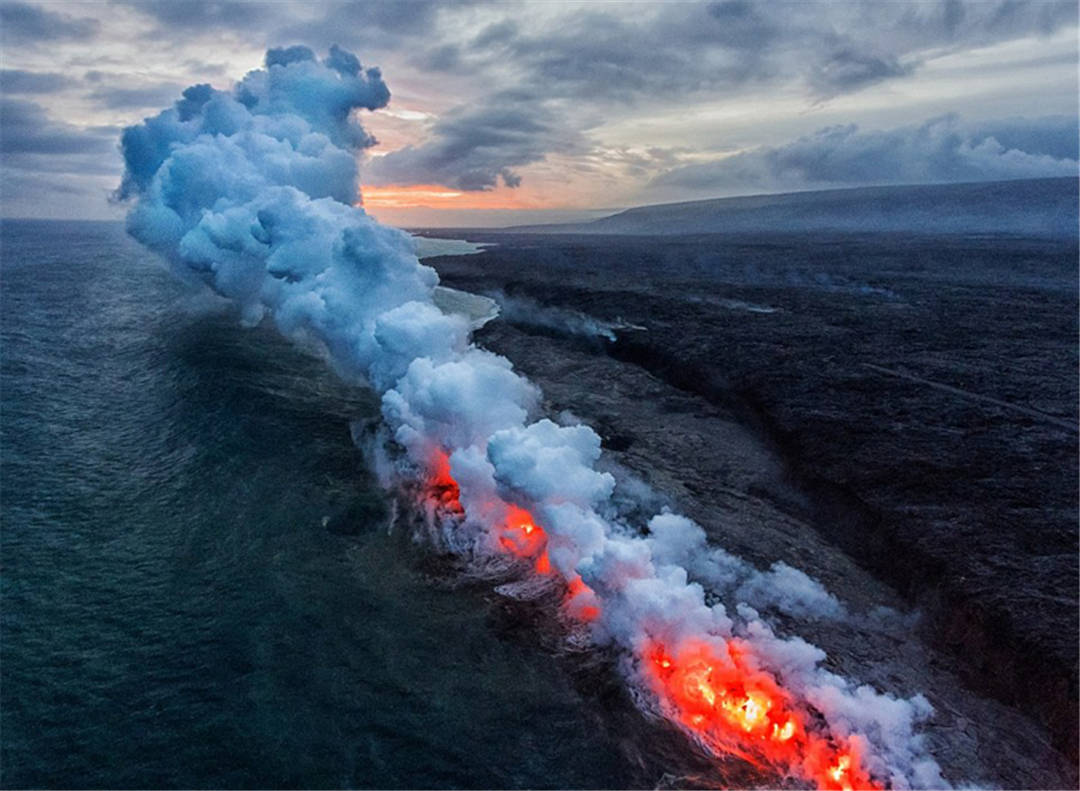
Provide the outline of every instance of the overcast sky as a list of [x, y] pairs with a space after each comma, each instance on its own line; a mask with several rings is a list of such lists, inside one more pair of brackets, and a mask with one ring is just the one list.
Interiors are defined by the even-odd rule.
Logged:
[[0, 6], [2, 57], [0, 215], [106, 219], [122, 214], [108, 199], [123, 170], [117, 144], [121, 128], [170, 105], [187, 85], [208, 82], [222, 89], [261, 64], [267, 47], [302, 43], [324, 53], [335, 42], [381, 70], [393, 96], [388, 107], [360, 118], [380, 143], [367, 151], [362, 169], [365, 207], [381, 219], [400, 224], [479, 224], [562, 219], [633, 205], [729, 195], [872, 184], [974, 181], [1077, 174], [1077, 6], [1075, 2], [743, 2], [687, 3], [437, 2], [267, 3], [195, 0], [154, 3], [7, 3]]

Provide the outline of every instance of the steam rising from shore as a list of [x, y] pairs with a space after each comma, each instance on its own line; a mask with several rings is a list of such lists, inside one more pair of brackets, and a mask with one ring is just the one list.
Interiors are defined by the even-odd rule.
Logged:
[[354, 119], [355, 110], [384, 107], [390, 96], [380, 74], [336, 46], [322, 62], [306, 47], [269, 50], [264, 68], [250, 72], [229, 92], [193, 85], [174, 106], [123, 133], [126, 170], [117, 198], [131, 202], [127, 230], [188, 278], [198, 278], [239, 305], [246, 323], [271, 318], [286, 336], [321, 345], [336, 371], [351, 381], [366, 381], [382, 395], [385, 477], [418, 492], [435, 531], [448, 546], [478, 563], [506, 557], [521, 573], [560, 590], [567, 623], [620, 654], [622, 672], [645, 706], [668, 717], [705, 745], [825, 787], [939, 787], [946, 784], [914, 727], [932, 711], [921, 695], [904, 701], [823, 670], [823, 652], [796, 637], [778, 637], [757, 610], [772, 607], [797, 617], [842, 618], [842, 605], [806, 575], [779, 562], [764, 574], [706, 541], [703, 529], [687, 518], [665, 510], [636, 526], [619, 506], [614, 477], [597, 469], [600, 437], [587, 425], [559, 425], [539, 415], [539, 393], [506, 359], [472, 345], [467, 319], [441, 312], [431, 301], [438, 275], [418, 261], [408, 234], [379, 225], [353, 204], [358, 198], [357, 152], [375, 142]]

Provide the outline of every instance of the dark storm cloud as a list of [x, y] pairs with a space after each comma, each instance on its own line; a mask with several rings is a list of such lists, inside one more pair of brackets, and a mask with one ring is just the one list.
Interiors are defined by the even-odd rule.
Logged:
[[99, 24], [96, 20], [71, 16], [24, 3], [12, 2], [0, 4], [0, 36], [5, 44], [16, 44], [67, 39], [87, 39], [95, 36], [99, 28]]
[[88, 94], [88, 98], [109, 109], [124, 109], [159, 108], [179, 99], [184, 86], [174, 83], [157, 83], [152, 85], [138, 86], [108, 85], [96, 88]]
[[518, 34], [518, 24], [512, 20], [508, 19], [487, 26], [472, 40], [471, 47], [478, 49], [482, 49], [505, 43], [513, 39]]
[[225, 63], [209, 63], [195, 59], [188, 59], [181, 64], [186, 71], [190, 73], [209, 74], [211, 75], [222, 76], [226, 75], [227, 69]]
[[1034, 119], [1016, 119], [968, 125], [952, 115], [918, 125], [883, 131], [862, 131], [855, 125], [829, 127], [784, 145], [756, 149], [713, 162], [680, 167], [667, 172], [653, 180], [653, 187], [680, 187], [702, 192], [791, 189], [868, 184], [934, 183], [1077, 175], [1076, 151], [1077, 119], [1058, 116]]
[[118, 130], [109, 128], [82, 129], [50, 118], [40, 106], [30, 101], [5, 97], [0, 99], [0, 211], [9, 216], [30, 216], [37, 215], [66, 216], [73, 201], [105, 203], [106, 185], [116, 181], [120, 168], [120, 159], [116, 143]]
[[819, 94], [827, 96], [854, 91], [881, 81], [910, 74], [915, 68], [914, 64], [902, 64], [893, 56], [878, 56], [858, 52], [845, 46], [825, 56], [811, 71], [809, 81], [811, 85]]
[[[432, 29], [437, 15], [447, 4], [431, 0], [408, 0], [404, 2], [386, 2], [382, 0], [364, 0], [328, 6], [321, 23], [336, 27], [340, 30], [345, 25], [351, 23], [372, 26], [389, 33], [426, 33]], [[469, 3], [461, 3], [456, 5], [463, 6]]]
[[[886, 40], [892, 36], [897, 43], [905, 42], [910, 34], [930, 43], [943, 43], [950, 41], [975, 45], [1032, 34], [1047, 35], [1077, 23], [1077, 7], [1075, 3], [1056, 0], [989, 0], [985, 2], [954, 0], [939, 2], [877, 5], [892, 5], [900, 12], [895, 21], [895, 28], [879, 31]], [[872, 4], [865, 4], [862, 9], [873, 8]], [[866, 19], [860, 14], [855, 17], [860, 20]]]
[[37, 72], [14, 69], [2, 69], [0, 73], [0, 93], [7, 95], [14, 94], [43, 94], [54, 93], [67, 87], [72, 84], [72, 80], [64, 74], [53, 72]]
[[7, 159], [10, 155], [29, 154], [49, 154], [56, 155], [98, 153], [115, 150], [117, 141], [110, 131], [95, 131], [87, 130], [50, 118], [42, 107], [31, 101], [0, 97], [0, 151]]
[[[583, 129], [583, 108], [611, 102], [640, 107], [654, 101], [691, 100], [727, 90], [801, 83], [809, 100], [822, 101], [910, 75], [921, 66], [921, 53], [932, 47], [953, 49], [986, 44], [1026, 35], [1044, 35], [1076, 23], [1076, 8], [1073, 2], [923, 3], [917, 4], [847, 4], [765, 3], [736, 0], [709, 4], [669, 4], [653, 8], [595, 5], [573, 10], [543, 25], [523, 25], [509, 17], [483, 27], [466, 47], [429, 47], [425, 57], [428, 68], [465, 74], [487, 68], [514, 70], [522, 97], [513, 109], [527, 116], [533, 107], [561, 99], [578, 105], [561, 123], [568, 129]], [[436, 125], [430, 143], [387, 158], [380, 168], [427, 183], [456, 170], [445, 154], [469, 148], [463, 138], [463, 122]], [[455, 182], [487, 189], [495, 183], [495, 173], [543, 158], [545, 146], [560, 139], [546, 127], [516, 136], [512, 145], [470, 148], [470, 159], [483, 158], [483, 167], [461, 166], [468, 177]]]
[[128, 74], [101, 70], [89, 70], [84, 73], [83, 78], [89, 89], [85, 96], [101, 107], [121, 110], [154, 109], [169, 105], [180, 98], [185, 85], [178, 83], [166, 81], [147, 83]]
[[[437, 71], [459, 66], [454, 54], [457, 45], [445, 38], [437, 28], [436, 21], [441, 12], [454, 13], [476, 3], [471, 0], [449, 3], [432, 0], [353, 0], [349, 2], [310, 3], [249, 0], [172, 0], [168, 2], [146, 2], [142, 0], [117, 0], [153, 22], [153, 27], [142, 35], [149, 40], [166, 40], [177, 47], [185, 42], [224, 33], [244, 34], [248, 40], [273, 45], [301, 44], [321, 50], [332, 44], [341, 44], [368, 57], [374, 51], [386, 52], [411, 41], [410, 59], [418, 66]], [[215, 67], [209, 65], [196, 70], [207, 71]]]
[[582, 147], [578, 136], [560, 128], [557, 115], [539, 104], [516, 102], [513, 93], [495, 96], [489, 105], [473, 109], [461, 110], [442, 119], [433, 127], [431, 141], [419, 146], [409, 146], [373, 160], [366, 175], [370, 183], [437, 183], [463, 190], [477, 191], [494, 188], [500, 180], [509, 187], [519, 186], [520, 178], [511, 168], [540, 161], [551, 151], [577, 152]]
[[439, 38], [434, 22], [444, 9], [453, 12], [473, 3], [469, 2], [445, 3], [434, 0], [353, 0], [349, 2], [297, 3], [251, 0], [171, 0], [167, 2], [146, 2], [142, 0], [119, 0], [157, 24], [146, 36], [157, 39], [167, 36], [172, 41], [224, 32], [244, 33], [265, 43], [301, 43], [321, 49], [334, 42], [349, 46], [389, 48], [409, 37], [427, 36], [424, 45], [435, 48], [447, 43]]
[[708, 6], [708, 15], [719, 24], [709, 30], [709, 35], [720, 43], [742, 49], [761, 49], [782, 36], [782, 26], [778, 20], [767, 15], [767, 8], [740, 0], [733, 0], [729, 2], [714, 3]]
[[755, 3], [739, 0], [709, 4], [667, 4], [658, 8], [597, 5], [569, 13], [544, 28], [524, 28], [507, 19], [488, 26], [473, 40], [471, 49], [522, 69], [525, 82], [544, 85], [549, 96], [600, 97], [637, 101], [715, 91], [750, 83], [803, 82], [814, 96], [832, 96], [911, 74], [919, 65], [918, 53], [930, 47], [981, 45], [1029, 34], [1045, 35], [1076, 23], [1076, 4], [1071, 2], [927, 3], [853, 3], [847, 4]]
[[1065, 26], [1077, 24], [1077, 3], [1049, 2], [1022, 2], [1018, 0], [1005, 0], [996, 4], [987, 26], [991, 30], [1009, 33], [1017, 31], [1036, 31], [1045, 35], [1052, 33]]
[[279, 12], [278, 23], [272, 29], [272, 36], [279, 41], [300, 41], [319, 47], [337, 43], [359, 50], [363, 54], [373, 49], [386, 50], [410, 41], [422, 51], [438, 49], [452, 43], [444, 39], [436, 23], [440, 14], [444, 12], [452, 13], [473, 4], [469, 2], [447, 4], [431, 0], [409, 0], [405, 2], [391, 2], [387, 0], [361, 0], [356, 2], [326, 3], [315, 6], [319, 14], [311, 18], [287, 18], [282, 20]]
[[422, 57], [421, 62], [426, 69], [440, 72], [453, 70], [461, 66], [461, 57], [460, 50], [456, 45], [448, 44], [436, 48], [428, 52]]
[[666, 13], [644, 20], [606, 12], [599, 6], [571, 14], [547, 31], [487, 36], [488, 45], [498, 59], [507, 58], [524, 71], [526, 82], [550, 96], [612, 100], [632, 102], [692, 93], [720, 85], [736, 85], [754, 77], [757, 60], [751, 43], [734, 34], [725, 42], [730, 25], [710, 14], [705, 6], [674, 6]]
[[223, 29], [242, 29], [260, 26], [261, 21], [273, 19], [275, 11], [273, 3], [246, 2], [242, 0], [170, 0], [166, 2], [146, 2], [142, 0], [128, 0], [124, 4], [154, 19], [164, 28], [172, 32]]

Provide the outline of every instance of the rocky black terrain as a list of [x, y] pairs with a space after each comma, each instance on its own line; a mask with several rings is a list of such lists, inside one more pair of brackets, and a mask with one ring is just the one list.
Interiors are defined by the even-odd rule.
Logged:
[[[1074, 787], [1077, 749], [1077, 243], [1009, 237], [877, 235], [567, 236], [469, 232], [460, 237], [498, 244], [480, 255], [431, 260], [449, 287], [511, 296], [503, 316], [480, 331], [478, 341], [507, 356], [543, 386], [552, 411], [569, 409], [599, 429], [611, 458], [633, 471], [706, 525], [717, 542], [761, 565], [781, 558], [817, 577], [862, 615], [856, 623], [812, 625], [811, 634], [843, 671], [906, 695], [924, 690], [938, 709], [931, 737], [951, 779], [1018, 787]], [[920, 612], [919, 622], [869, 616], [877, 606]]]

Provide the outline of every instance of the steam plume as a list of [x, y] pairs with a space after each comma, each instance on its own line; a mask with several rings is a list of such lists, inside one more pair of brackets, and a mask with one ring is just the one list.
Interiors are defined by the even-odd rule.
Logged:
[[[778, 637], [755, 608], [774, 606], [797, 616], [841, 617], [841, 604], [801, 572], [779, 563], [764, 575], [721, 549], [707, 547], [702, 527], [667, 510], [652, 517], [645, 530], [636, 529], [619, 513], [613, 476], [597, 469], [601, 440], [590, 427], [560, 425], [538, 415], [539, 392], [503, 358], [472, 345], [467, 320], [441, 312], [431, 301], [438, 275], [418, 262], [407, 234], [378, 224], [353, 204], [358, 194], [356, 155], [374, 141], [353, 118], [354, 110], [384, 107], [390, 96], [380, 74], [336, 46], [322, 62], [306, 47], [269, 50], [264, 68], [250, 72], [229, 92], [193, 85], [173, 107], [123, 132], [126, 171], [117, 197], [131, 202], [128, 231], [186, 277], [199, 279], [238, 304], [247, 323], [270, 317], [285, 335], [321, 345], [336, 371], [353, 381], [366, 381], [381, 394], [386, 433], [403, 458], [391, 471], [421, 494], [433, 525], [452, 548], [478, 561], [502, 556], [561, 593], [566, 620], [618, 653], [627, 681], [646, 707], [667, 716], [717, 753], [732, 753], [824, 787], [945, 785], [913, 727], [931, 711], [924, 698], [898, 699], [854, 684], [821, 668], [822, 651], [797, 638]], [[705, 589], [724, 598], [707, 602]]]

